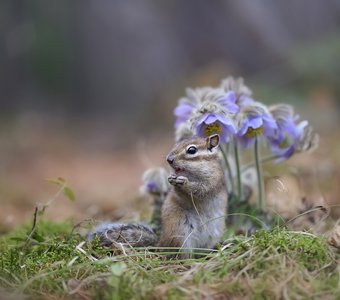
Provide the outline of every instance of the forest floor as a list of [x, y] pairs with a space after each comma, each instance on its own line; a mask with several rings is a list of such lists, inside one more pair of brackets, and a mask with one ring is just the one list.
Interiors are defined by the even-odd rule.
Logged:
[[[171, 137], [161, 138], [157, 136], [146, 139], [138, 139], [130, 146], [107, 143], [105, 139], [86, 141], [57, 130], [47, 131], [38, 125], [28, 128], [25, 124], [24, 129], [13, 130], [3, 139], [5, 129], [0, 133], [2, 138], [0, 179], [0, 200], [2, 208], [0, 212], [0, 299], [162, 299], [204, 299], [314, 299], [340, 299], [339, 251], [327, 243], [327, 238], [340, 214], [340, 138], [338, 132], [328, 127], [321, 130], [322, 139], [318, 151], [309, 155], [299, 155], [280, 166], [272, 165], [265, 169], [267, 177], [283, 176], [282, 174], [293, 174], [299, 181], [299, 195], [311, 200], [314, 205], [322, 205], [327, 208], [327, 218], [322, 218], [325, 230], [316, 231], [311, 228], [296, 228], [280, 226], [268, 231], [260, 230], [253, 235], [236, 235], [227, 230], [224, 241], [219, 248], [204, 255], [197, 253], [195, 258], [182, 261], [168, 260], [160, 249], [126, 249], [114, 253], [85, 241], [84, 234], [94, 220], [117, 220], [132, 221], [149, 220], [151, 202], [138, 194], [144, 169], [155, 166], [165, 166], [164, 157], [172, 145]], [[44, 179], [65, 178], [75, 194], [75, 202], [60, 196], [55, 198], [56, 186]], [[35, 206], [49, 203], [44, 212], [37, 216], [37, 222], [32, 233]], [[291, 194], [284, 195], [281, 188], [274, 196], [279, 199], [293, 199]]]

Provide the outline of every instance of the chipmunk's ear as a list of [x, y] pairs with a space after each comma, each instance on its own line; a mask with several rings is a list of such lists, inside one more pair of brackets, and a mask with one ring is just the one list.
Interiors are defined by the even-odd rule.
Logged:
[[220, 138], [218, 134], [214, 134], [216, 135], [212, 135], [207, 138], [207, 147], [209, 151], [210, 149], [210, 151], [214, 148], [218, 147], [219, 145]]

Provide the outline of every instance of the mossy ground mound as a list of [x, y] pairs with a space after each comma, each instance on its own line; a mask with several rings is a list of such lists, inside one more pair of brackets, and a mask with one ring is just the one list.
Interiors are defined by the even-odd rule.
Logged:
[[249, 297], [253, 299], [294, 298], [306, 298], [321, 297], [325, 299], [338, 299], [340, 294], [338, 260], [340, 256], [327, 245], [323, 237], [317, 237], [309, 233], [290, 231], [284, 228], [278, 228], [268, 231], [259, 230], [251, 237], [236, 237], [227, 239], [219, 249], [207, 255], [184, 261], [166, 260], [163, 252], [152, 249], [126, 249], [114, 254], [94, 244], [88, 244], [81, 235], [73, 233], [71, 224], [67, 223], [58, 224], [44, 221], [39, 223], [30, 240], [24, 239], [31, 228], [23, 227], [2, 237], [0, 243], [0, 281], [3, 297], [19, 297], [26, 295], [33, 299], [41, 298], [58, 299], [83, 299], [96, 298], [100, 299], [199, 298]]

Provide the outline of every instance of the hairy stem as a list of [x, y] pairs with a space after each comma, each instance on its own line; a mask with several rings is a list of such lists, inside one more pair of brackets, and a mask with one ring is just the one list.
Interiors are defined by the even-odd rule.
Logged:
[[264, 185], [262, 171], [262, 167], [260, 157], [260, 149], [259, 140], [257, 137], [255, 141], [254, 153], [255, 157], [255, 161], [258, 183], [259, 203], [259, 208], [261, 212], [263, 210], [264, 196]]
[[227, 153], [228, 152], [224, 150], [222, 146], [220, 146], [220, 148], [225, 164], [227, 169], [228, 177], [230, 184], [230, 186], [229, 184], [231, 190], [227, 192], [229, 193], [233, 193], [234, 187], [234, 182], [231, 167], [228, 158]]
[[241, 177], [240, 160], [239, 150], [238, 147], [237, 142], [238, 141], [234, 140], [234, 151], [236, 167], [237, 175], [237, 189], [238, 193], [239, 201], [242, 201], [243, 194], [242, 187]]

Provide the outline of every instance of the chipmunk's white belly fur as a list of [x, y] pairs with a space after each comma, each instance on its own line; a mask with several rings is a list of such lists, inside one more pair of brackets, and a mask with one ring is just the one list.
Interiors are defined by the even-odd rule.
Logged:
[[207, 220], [202, 220], [204, 225], [203, 226], [201, 220], [196, 217], [192, 222], [194, 228], [191, 235], [190, 235], [186, 244], [186, 247], [191, 248], [213, 248], [219, 241], [223, 233], [218, 227], [220, 227], [217, 221], [212, 221], [207, 223], [206, 224]]
[[216, 207], [212, 209], [209, 206], [204, 213], [198, 213], [196, 210], [188, 212], [186, 216], [187, 218], [186, 222], [188, 223], [190, 229], [186, 234], [184, 245], [184, 247], [189, 248], [213, 248], [219, 242], [220, 242], [223, 234], [224, 226], [224, 211], [216, 210]]

